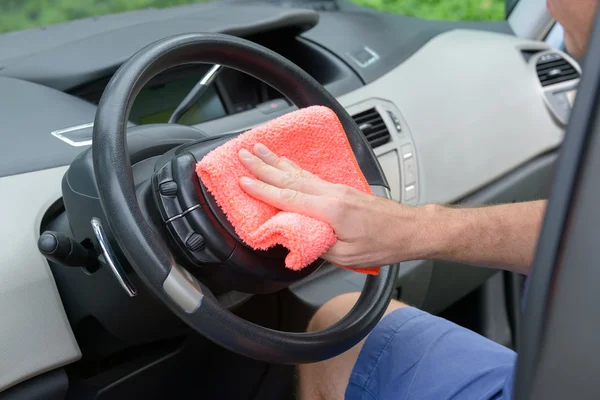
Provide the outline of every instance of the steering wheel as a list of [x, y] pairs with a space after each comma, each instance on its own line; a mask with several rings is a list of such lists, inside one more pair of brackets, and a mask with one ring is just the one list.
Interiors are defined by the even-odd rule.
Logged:
[[121, 66], [111, 79], [103, 94], [97, 110], [93, 131], [93, 163], [99, 198], [107, 225], [130, 265], [143, 281], [171, 310], [196, 331], [225, 348], [248, 357], [273, 363], [292, 364], [315, 362], [333, 357], [349, 349], [365, 337], [384, 314], [395, 287], [399, 265], [384, 267], [377, 276], [368, 276], [358, 302], [342, 320], [325, 330], [307, 333], [285, 332], [268, 329], [242, 319], [223, 307], [200, 277], [206, 275], [223, 286], [252, 293], [267, 293], [281, 289], [313, 272], [325, 262], [320, 260], [301, 272], [286, 270], [283, 262], [286, 253], [277, 248], [267, 251], [254, 251], [243, 244], [194, 172], [194, 164], [212, 149], [230, 139], [231, 135], [199, 140], [168, 152], [157, 162], [152, 180], [152, 194], [163, 231], [159, 232], [148, 223], [149, 216], [139, 205], [127, 146], [126, 129], [131, 106], [140, 90], [156, 75], [170, 68], [193, 63], [220, 64], [248, 74], [270, 85], [288, 98], [299, 108], [315, 105], [327, 106], [335, 112], [343, 125], [354, 153], [367, 180], [378, 194], [389, 194], [388, 186], [377, 159], [361, 131], [348, 113], [318, 82], [294, 64], [270, 50], [246, 40], [222, 34], [186, 34], [163, 39], [142, 49]]

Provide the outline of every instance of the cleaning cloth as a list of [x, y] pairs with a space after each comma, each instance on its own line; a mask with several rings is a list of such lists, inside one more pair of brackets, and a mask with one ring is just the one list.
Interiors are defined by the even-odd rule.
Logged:
[[[222, 209], [238, 235], [246, 244], [255, 249], [265, 250], [279, 243], [290, 251], [285, 260], [286, 267], [295, 270], [300, 270], [316, 260], [337, 241], [335, 233], [329, 224], [302, 214], [282, 211], [250, 196], [241, 189], [239, 182], [241, 177], [252, 176], [239, 160], [238, 153], [243, 147], [251, 152], [256, 143], [264, 144], [280, 157], [285, 157], [324, 180], [334, 183], [345, 184], [367, 193], [373, 194], [353, 153], [342, 125], [334, 112], [324, 106], [313, 106], [291, 112], [252, 129], [229, 141], [208, 153], [196, 166], [196, 173]], [[378, 268], [352, 270], [369, 274], [378, 274]]]

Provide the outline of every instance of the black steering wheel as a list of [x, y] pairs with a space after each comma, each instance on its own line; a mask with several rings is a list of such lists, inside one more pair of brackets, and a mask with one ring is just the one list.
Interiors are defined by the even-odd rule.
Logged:
[[175, 313], [193, 329], [222, 346], [245, 356], [269, 362], [298, 364], [318, 361], [333, 357], [349, 349], [366, 336], [383, 315], [394, 291], [399, 266], [385, 266], [377, 276], [368, 276], [361, 295], [356, 305], [341, 321], [323, 331], [304, 333], [281, 332], [258, 326], [238, 317], [223, 307], [199, 277], [205, 275], [225, 286], [232, 286], [245, 292], [264, 293], [281, 289], [302, 278], [323, 264], [322, 259], [301, 273], [285, 269], [283, 262], [285, 254], [279, 249], [262, 252], [249, 249], [235, 235], [224, 216], [193, 171], [194, 164], [213, 148], [230, 139], [232, 135], [196, 141], [166, 153], [156, 165], [152, 181], [154, 198], [164, 233], [152, 228], [138, 203], [127, 145], [126, 130], [130, 110], [135, 97], [151, 78], [168, 69], [190, 63], [220, 64], [248, 74], [268, 84], [286, 96], [299, 108], [315, 105], [327, 106], [337, 114], [345, 130], [354, 153], [365, 176], [376, 194], [384, 195], [390, 191], [378, 162], [367, 141], [349, 114], [319, 83], [298, 67], [272, 51], [246, 40], [222, 34], [187, 34], [167, 38], [150, 45], [138, 52], [115, 73], [105, 90], [98, 107], [93, 130], [93, 163], [99, 198], [107, 224], [126, 258], [145, 284]]

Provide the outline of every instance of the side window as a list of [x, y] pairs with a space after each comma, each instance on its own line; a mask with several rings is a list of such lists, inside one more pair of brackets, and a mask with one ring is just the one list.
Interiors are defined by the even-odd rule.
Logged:
[[350, 0], [353, 2], [363, 6], [377, 9], [381, 11], [416, 17], [425, 19], [440, 20], [473, 20], [477, 21], [494, 20], [504, 20], [506, 11], [505, 2], [514, 3], [519, 2], [517, 0]]

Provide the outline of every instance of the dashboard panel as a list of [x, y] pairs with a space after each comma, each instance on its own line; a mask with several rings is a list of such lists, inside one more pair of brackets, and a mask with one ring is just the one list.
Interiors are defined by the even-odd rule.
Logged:
[[[269, 113], [290, 105], [281, 94], [257, 79], [232, 69], [224, 68], [217, 77], [215, 82], [192, 109], [182, 116], [178, 123], [192, 125], [254, 109], [265, 107], [265, 113]], [[359, 88], [362, 84], [357, 74], [347, 65], [327, 51], [309, 41], [297, 36], [297, 29], [283, 28], [274, 33], [265, 33], [250, 35], [246, 38], [282, 55], [299, 66], [335, 95], [340, 95]], [[210, 65], [198, 64], [174, 68], [155, 77], [140, 91], [132, 107], [130, 120], [132, 124], [166, 123], [174, 110], [194, 86], [210, 69]], [[97, 105], [112, 73], [100, 79], [82, 84], [66, 92]]]
[[[5, 122], [0, 129], [0, 192], [12, 194], [0, 202], [0, 207], [11, 215], [0, 231], [0, 298], [10, 298], [11, 308], [0, 307], [0, 354], [18, 354], [20, 368], [14, 368], [12, 359], [0, 359], [0, 392], [20, 381], [76, 360], [82, 355], [72, 333], [78, 326], [65, 318], [65, 304], [72, 319], [79, 298], [93, 299], [97, 307], [98, 288], [114, 304], [130, 301], [106, 272], [68, 271], [87, 284], [68, 288], [59, 294], [45, 259], [35, 252], [35, 241], [44, 220], [32, 207], [45, 211], [60, 203], [60, 182], [67, 165], [89, 144], [73, 145], [52, 134], [73, 127], [82, 138], [89, 138], [96, 107], [105, 86], [118, 66], [141, 47], [165, 35], [193, 31], [202, 17], [205, 30], [227, 32], [242, 35], [277, 51], [301, 66], [336, 96], [353, 116], [379, 116], [390, 139], [373, 146], [385, 173], [394, 199], [409, 205], [458, 202], [509, 201], [538, 196], [553, 160], [537, 159], [555, 151], [561, 144], [564, 126], [551, 112], [535, 70], [521, 52], [525, 50], [537, 56], [548, 49], [546, 45], [513, 37], [504, 23], [492, 24], [438, 23], [361, 11], [315, 13], [311, 11], [261, 5], [243, 5], [233, 14], [218, 3], [166, 10], [162, 13], [139, 12], [132, 15], [103, 17], [73, 41], [72, 31], [84, 32], [80, 21], [57, 26], [44, 33], [52, 51], [35, 41], [43, 35], [37, 30], [0, 36], [0, 46], [11, 44], [11, 51], [0, 57], [0, 116]], [[211, 135], [248, 129], [293, 109], [279, 95], [252, 78], [227, 69], [183, 121]], [[416, 261], [404, 264], [398, 281], [408, 302], [440, 310], [452, 299], [477, 286], [489, 276], [465, 273], [462, 283], [448, 280], [431, 261]], [[155, 78], [138, 96], [131, 113], [131, 125], [163, 122], [209, 66], [193, 66], [167, 72]], [[364, 276], [329, 267], [292, 288], [292, 294], [315, 307], [340, 292], [360, 289]], [[134, 328], [117, 324], [120, 317], [127, 316], [128, 307], [113, 307], [110, 313], [95, 313], [103, 328], [116, 338], [124, 338]], [[366, 47], [378, 55], [378, 60], [365, 66], [357, 52]], [[34, 307], [55, 325], [46, 325], [24, 307]], [[134, 307], [144, 310], [149, 294], [138, 296]], [[143, 317], [135, 316], [135, 329], [145, 329]], [[41, 358], [38, 349], [43, 345], [55, 350]], [[34, 288], [39, 295], [32, 297], [26, 288]], [[367, 136], [381, 133], [365, 129]], [[17, 237], [16, 245], [5, 245]], [[33, 332], [20, 338], [19, 332]]]

